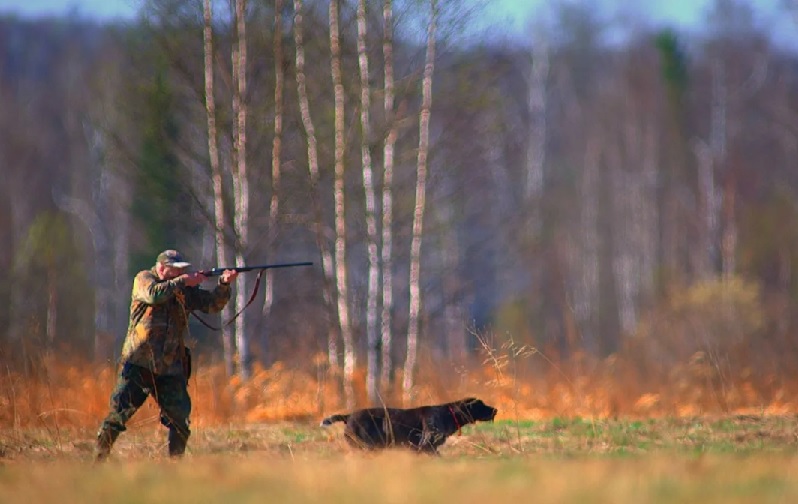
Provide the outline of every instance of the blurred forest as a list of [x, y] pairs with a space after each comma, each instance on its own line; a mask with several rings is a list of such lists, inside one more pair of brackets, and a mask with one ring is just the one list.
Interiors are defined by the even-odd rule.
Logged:
[[[541, 374], [590, 375], [644, 384], [669, 382], [688, 369], [726, 405], [744, 380], [754, 400], [766, 403], [798, 372], [798, 169], [798, 54], [775, 44], [748, 0], [715, 0], [700, 31], [688, 33], [596, 11], [588, 1], [552, 2], [530, 22], [526, 39], [511, 41], [488, 29], [482, 37], [472, 27], [481, 12], [456, 0], [236, 0], [145, 0], [135, 22], [98, 23], [79, 18], [35, 19], [0, 17], [0, 263], [8, 286], [0, 291], [0, 358], [6, 371], [34, 375], [49, 355], [113, 366], [126, 330], [132, 278], [166, 248], [179, 248], [199, 270], [219, 265], [314, 261], [314, 267], [271, 270], [252, 305], [220, 334], [192, 321], [191, 339], [201, 362], [224, 363], [227, 376], [247, 381], [255, 370], [279, 365], [339, 377], [346, 397], [354, 380], [372, 401], [402, 387], [409, 399], [419, 378], [487, 364], [528, 378]], [[223, 316], [204, 317], [216, 327], [244, 305], [254, 287], [254, 273], [239, 276], [236, 298]]]

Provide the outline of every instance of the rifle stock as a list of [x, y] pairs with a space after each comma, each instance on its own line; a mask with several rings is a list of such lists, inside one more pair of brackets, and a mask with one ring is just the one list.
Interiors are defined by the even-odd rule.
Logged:
[[210, 277], [219, 276], [226, 270], [233, 270], [239, 272], [245, 272], [278, 268], [282, 268], [313, 265], [313, 262], [295, 262], [293, 263], [285, 263], [261, 265], [237, 267], [215, 267], [208, 270], [203, 270], [199, 272], [205, 276]]

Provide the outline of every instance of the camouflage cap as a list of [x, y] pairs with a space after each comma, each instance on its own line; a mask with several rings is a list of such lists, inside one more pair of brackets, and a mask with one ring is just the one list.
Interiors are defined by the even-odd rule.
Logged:
[[191, 263], [185, 261], [182, 256], [178, 251], [174, 250], [166, 250], [158, 255], [157, 259], [157, 263], [176, 268], [183, 268], [187, 267], [191, 265]]

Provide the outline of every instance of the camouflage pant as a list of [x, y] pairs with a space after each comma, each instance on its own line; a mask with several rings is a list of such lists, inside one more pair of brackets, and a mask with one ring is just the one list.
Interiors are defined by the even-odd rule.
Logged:
[[183, 453], [189, 434], [189, 417], [191, 410], [191, 401], [187, 388], [187, 381], [184, 376], [154, 375], [145, 368], [130, 364], [125, 364], [120, 374], [119, 379], [111, 397], [110, 411], [102, 423], [98, 437], [108, 439], [112, 444], [120, 432], [126, 431], [125, 425], [151, 394], [161, 409], [160, 415], [161, 423], [169, 429], [169, 450], [171, 455], [179, 455]]

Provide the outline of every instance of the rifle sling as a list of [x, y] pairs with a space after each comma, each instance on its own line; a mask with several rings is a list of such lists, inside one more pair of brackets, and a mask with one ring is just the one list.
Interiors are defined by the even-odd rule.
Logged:
[[231, 319], [224, 323], [219, 327], [215, 327], [204, 320], [193, 311], [189, 312], [206, 327], [215, 331], [219, 331], [230, 324], [238, 318], [243, 312], [254, 300], [257, 294], [262, 275], [265, 269], [260, 269], [258, 273], [253, 291], [249, 299], [243, 308], [240, 309]]

